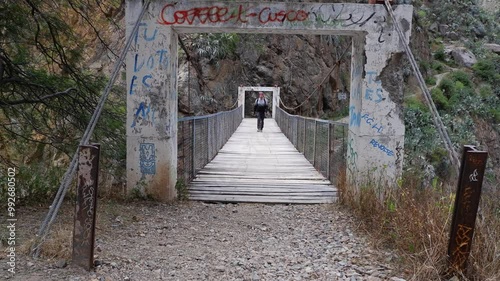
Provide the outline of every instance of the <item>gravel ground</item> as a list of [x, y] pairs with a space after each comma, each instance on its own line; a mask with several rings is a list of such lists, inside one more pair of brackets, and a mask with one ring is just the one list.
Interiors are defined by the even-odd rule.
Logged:
[[[353, 217], [337, 205], [273, 205], [251, 204], [209, 204], [198, 202], [190, 202], [169, 205], [152, 203], [106, 204], [98, 207], [99, 214], [96, 238], [96, 271], [87, 272], [72, 265], [69, 258], [43, 258], [35, 260], [23, 256], [19, 256], [15, 276], [8, 273], [4, 255], [2, 262], [0, 279], [31, 281], [40, 280], [249, 280], [395, 280], [403, 280], [393, 271], [395, 256], [391, 253], [373, 249], [367, 239], [358, 232]], [[31, 211], [20, 215], [19, 220], [25, 222], [19, 231], [35, 232], [44, 213]], [[61, 220], [68, 221], [66, 228], [72, 229], [71, 206], [67, 206]]]

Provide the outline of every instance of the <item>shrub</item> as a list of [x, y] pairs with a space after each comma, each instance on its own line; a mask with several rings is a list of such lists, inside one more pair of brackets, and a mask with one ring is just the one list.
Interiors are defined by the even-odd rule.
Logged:
[[430, 86], [434, 86], [436, 83], [437, 82], [435, 77], [431, 76], [432, 77], [427, 77], [425, 80], [426, 84]]
[[420, 70], [423, 72], [428, 72], [431, 68], [431, 66], [429, 62], [427, 61], [421, 61], [419, 62]]
[[494, 82], [500, 79], [500, 73], [499, 75], [497, 68], [496, 70], [495, 64], [493, 60], [481, 60], [472, 66], [472, 67], [474, 74], [478, 77], [485, 81], [493, 83]]
[[491, 86], [492, 85], [483, 85], [479, 90], [480, 95], [482, 98], [486, 98], [492, 96], [493, 94], [493, 90]]
[[500, 109], [498, 108], [492, 108], [490, 111], [490, 115], [494, 123], [496, 123], [500, 124]]
[[446, 55], [445, 51], [444, 46], [440, 46], [436, 51], [434, 54], [434, 58], [438, 60], [443, 61], [443, 62], [446, 61]]
[[455, 83], [451, 80], [446, 77], [442, 79], [438, 87], [441, 90], [442, 94], [448, 98], [455, 94]]
[[448, 99], [440, 88], [433, 88], [431, 92], [431, 96], [438, 110], [446, 110], [449, 108], [449, 104]]
[[410, 96], [405, 99], [405, 104], [406, 108], [419, 110], [422, 111], [427, 111], [428, 109], [426, 105], [420, 100], [415, 96]]
[[459, 81], [460, 82], [466, 87], [472, 87], [473, 85], [472, 81], [470, 79], [469, 74], [465, 73], [467, 72], [462, 71], [458, 70], [460, 71], [455, 71], [449, 74], [448, 77], [450, 79], [455, 82]]
[[431, 61], [431, 68], [436, 71], [439, 72], [443, 71], [444, 70], [444, 66], [441, 62], [437, 61], [433, 61], [432, 63]]
[[[398, 188], [371, 186], [360, 189], [358, 196], [354, 196], [351, 187], [343, 187], [346, 192], [340, 192], [342, 204], [348, 206], [360, 220], [360, 226], [364, 229], [373, 237], [373, 241], [383, 245], [390, 245], [401, 258], [403, 268], [408, 269], [409, 276], [404, 279], [413, 280], [444, 280], [443, 275], [448, 268], [446, 255], [449, 239], [449, 230], [455, 197], [454, 193], [447, 190], [455, 190], [455, 186], [444, 185], [441, 189], [436, 183], [432, 188], [421, 189], [421, 175], [415, 171], [411, 173], [405, 173], [402, 182]], [[498, 236], [500, 229], [500, 212], [497, 199], [500, 195], [500, 189], [483, 193], [480, 204], [481, 214], [477, 220], [474, 240], [468, 270], [461, 280], [498, 280], [500, 267], [500, 250]], [[384, 200], [379, 200], [377, 191], [381, 189], [385, 191]]]

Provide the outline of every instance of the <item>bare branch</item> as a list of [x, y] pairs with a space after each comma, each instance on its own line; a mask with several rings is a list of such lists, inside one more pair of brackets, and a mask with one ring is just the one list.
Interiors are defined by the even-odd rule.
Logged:
[[29, 104], [40, 103], [44, 102], [44, 100], [64, 95], [68, 94], [72, 91], [76, 91], [78, 90], [74, 88], [70, 88], [66, 90], [65, 91], [59, 92], [41, 97], [37, 99], [25, 99], [14, 101], [7, 102], [3, 101], [0, 101], [0, 107], [4, 107], [22, 104]]

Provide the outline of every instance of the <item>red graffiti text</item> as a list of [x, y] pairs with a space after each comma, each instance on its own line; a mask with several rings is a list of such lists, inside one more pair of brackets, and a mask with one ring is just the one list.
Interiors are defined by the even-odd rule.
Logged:
[[223, 6], [200, 7], [196, 7], [186, 10], [175, 10], [175, 4], [167, 4], [162, 9], [159, 20], [159, 24], [167, 25], [186, 24], [192, 25], [197, 23], [201, 24], [214, 23], [222, 23], [231, 21], [235, 23], [247, 23], [250, 19], [255, 18], [262, 24], [266, 24], [272, 22], [283, 22], [287, 21], [292, 22], [298, 22], [307, 20], [308, 16], [307, 12], [303, 10], [282, 10], [274, 11], [269, 7], [265, 7], [256, 12], [247, 10], [242, 4], [234, 8], [222, 7]]

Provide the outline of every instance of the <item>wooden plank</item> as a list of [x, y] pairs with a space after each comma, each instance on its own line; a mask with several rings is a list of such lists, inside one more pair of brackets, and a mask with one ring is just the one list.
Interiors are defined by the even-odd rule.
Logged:
[[190, 196], [188, 197], [192, 200], [211, 202], [220, 202], [243, 203], [243, 202], [250, 203], [283, 203], [308, 204], [329, 203], [333, 203], [337, 201], [337, 198], [297, 198], [281, 197], [249, 196], [212, 196], [208, 195], [200, 196]]
[[337, 192], [337, 189], [329, 188], [298, 188], [294, 189], [278, 187], [272, 187], [268, 188], [262, 187], [263, 188], [253, 187], [205, 187], [201, 186], [199, 187], [190, 187], [189, 190], [190, 192], [205, 191], [209, 192], [213, 191], [215, 192], [219, 191], [224, 192], [243, 191], [248, 192], [271, 192], [292, 193], [318, 192]]
[[231, 192], [213, 191], [197, 191], [189, 194], [192, 196], [210, 195], [235, 196], [257, 196], [276, 197], [299, 198], [307, 197], [316, 198], [316, 197], [321, 198], [335, 197], [337, 194], [333, 192], [327, 193], [316, 193], [312, 192], [298, 193], [291, 193], [269, 192], [251, 192], [235, 191]]
[[318, 203], [331, 203], [337, 200], [338, 190], [316, 170], [312, 166], [308, 160], [301, 154], [297, 150], [280, 131], [273, 119], [267, 119], [263, 133], [257, 133], [255, 120], [244, 119], [240, 126], [214, 159], [199, 172], [197, 177], [188, 187], [190, 199], [195, 200], [225, 202], [291, 203], [307, 204]]
[[306, 188], [312, 189], [316, 187], [321, 188], [329, 188], [329, 185], [309, 184], [294, 184], [292, 185], [285, 182], [267, 183], [248, 183], [250, 182], [242, 183], [220, 182], [198, 182], [189, 186], [195, 187], [199, 186], [216, 187], [233, 187], [237, 188], [244, 187], [249, 187], [272, 188], [301, 188], [308, 189]]

